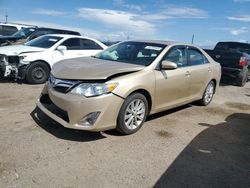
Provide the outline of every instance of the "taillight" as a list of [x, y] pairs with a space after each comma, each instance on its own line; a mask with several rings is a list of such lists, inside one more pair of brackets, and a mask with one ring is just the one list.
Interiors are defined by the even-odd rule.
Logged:
[[241, 57], [240, 59], [239, 66], [242, 67], [246, 66], [248, 62], [248, 58], [246, 57]]

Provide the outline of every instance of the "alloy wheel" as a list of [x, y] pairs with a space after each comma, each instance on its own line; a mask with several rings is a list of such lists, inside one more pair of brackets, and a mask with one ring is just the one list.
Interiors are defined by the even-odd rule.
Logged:
[[212, 99], [214, 94], [214, 90], [215, 88], [213, 82], [210, 82], [206, 89], [204, 99], [206, 104], [207, 103], [208, 105]]
[[136, 100], [131, 101], [127, 107], [125, 111], [125, 113], [124, 122], [127, 128], [131, 130], [135, 129], [139, 126], [140, 126], [143, 121], [145, 117], [145, 104], [143, 100], [139, 99], [134, 99]]

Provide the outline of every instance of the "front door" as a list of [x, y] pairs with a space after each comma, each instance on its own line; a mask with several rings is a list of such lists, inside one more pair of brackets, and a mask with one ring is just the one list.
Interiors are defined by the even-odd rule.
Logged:
[[156, 111], [160, 111], [177, 105], [182, 103], [190, 99], [190, 92], [189, 92], [191, 80], [190, 73], [190, 67], [187, 60], [187, 54], [186, 47], [184, 46], [178, 46], [171, 49], [170, 50], [165, 56], [162, 60], [167, 60], [173, 62], [177, 64], [178, 68], [173, 70], [155, 70], [156, 85], [155, 92], [155, 109]]
[[94, 55], [104, 49], [94, 41], [90, 40], [91, 39], [74, 38], [70, 38], [61, 43], [60, 45], [65, 46], [66, 46], [67, 50], [62, 51], [54, 50], [53, 55], [53, 59], [54, 63], [61, 60], [65, 59], [81, 57], [90, 56]]

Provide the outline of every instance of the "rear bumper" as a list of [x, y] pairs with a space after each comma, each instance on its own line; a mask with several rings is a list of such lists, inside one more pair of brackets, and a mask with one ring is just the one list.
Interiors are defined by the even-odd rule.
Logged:
[[241, 73], [242, 75], [243, 69], [230, 68], [226, 67], [222, 67], [222, 77], [225, 77], [238, 78]]
[[222, 77], [227, 77], [237, 79], [242, 79], [240, 78], [244, 77], [245, 74], [248, 74], [248, 68], [239, 69], [235, 68], [222, 67]]

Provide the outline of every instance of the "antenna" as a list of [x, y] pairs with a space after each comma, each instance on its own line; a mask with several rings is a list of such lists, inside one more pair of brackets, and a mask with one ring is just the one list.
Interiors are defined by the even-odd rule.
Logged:
[[5, 16], [5, 23], [9, 22], [8, 21], [8, 13], [6, 13]]
[[192, 38], [191, 44], [193, 44], [194, 40], [194, 35], [193, 33]]

